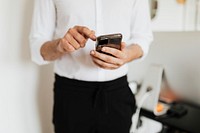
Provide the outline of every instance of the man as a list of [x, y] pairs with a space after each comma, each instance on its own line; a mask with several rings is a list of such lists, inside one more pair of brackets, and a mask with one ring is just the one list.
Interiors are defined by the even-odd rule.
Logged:
[[[145, 57], [148, 51], [150, 42], [152, 41], [152, 34], [150, 26], [150, 20], [148, 0], [35, 0], [35, 5], [32, 28], [30, 36], [30, 43], [32, 56], [32, 60], [41, 65], [54, 61], [55, 82], [54, 87], [54, 104], [53, 121], [56, 133], [128, 133], [131, 125], [131, 117], [135, 110], [135, 99], [129, 88], [126, 75], [128, 71], [127, 62], [139, 60]], [[108, 47], [104, 47], [102, 51], [109, 54], [98, 53], [95, 49], [96, 36], [112, 33], [121, 33], [123, 37], [120, 50]]]

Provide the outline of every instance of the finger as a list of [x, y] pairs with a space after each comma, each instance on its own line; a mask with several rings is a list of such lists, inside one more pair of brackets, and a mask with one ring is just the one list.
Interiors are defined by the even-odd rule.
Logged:
[[117, 49], [109, 47], [103, 47], [102, 50], [102, 52], [104, 52], [112, 55], [116, 57], [117, 58], [121, 59], [126, 58], [126, 55], [121, 51]]
[[67, 33], [65, 36], [65, 38], [68, 42], [70, 44], [77, 50], [78, 49], [81, 47], [79, 43], [75, 40], [71, 34]]
[[107, 63], [119, 66], [123, 65], [123, 61], [119, 59], [112, 56], [100, 53], [96, 51], [91, 51], [91, 55], [94, 57], [99, 59]]
[[82, 26], [75, 26], [75, 30], [76, 28], [77, 30], [80, 34], [82, 34], [87, 38], [89, 38], [95, 41], [96, 39], [96, 37], [94, 31], [93, 31], [86, 27]]
[[98, 66], [104, 69], [110, 69], [110, 70], [119, 68], [119, 66], [115, 66], [117, 65], [107, 63], [97, 58], [93, 57], [93, 62]]
[[72, 52], [75, 51], [75, 48], [69, 44], [67, 40], [63, 38], [64, 39], [61, 39], [60, 43], [58, 45], [58, 49], [59, 51], [64, 53], [68, 52]]
[[73, 37], [80, 45], [82, 48], [85, 46], [87, 40], [78, 32], [76, 32], [78, 31], [72, 28], [68, 30], [70, 31], [69, 32]]

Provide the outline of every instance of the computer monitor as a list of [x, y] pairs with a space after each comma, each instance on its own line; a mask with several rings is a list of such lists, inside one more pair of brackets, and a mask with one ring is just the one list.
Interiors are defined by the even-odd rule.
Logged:
[[189, 101], [200, 105], [200, 32], [167, 32], [159, 33], [154, 33], [154, 41], [150, 48], [149, 54], [143, 61], [130, 63], [129, 66], [128, 81], [135, 81], [141, 84], [144, 80], [149, 67], [153, 64], [159, 64], [163, 66], [167, 82], [171, 89], [177, 94]]

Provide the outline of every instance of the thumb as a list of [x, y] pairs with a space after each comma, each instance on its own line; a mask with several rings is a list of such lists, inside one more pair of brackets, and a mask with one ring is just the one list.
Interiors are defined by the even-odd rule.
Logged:
[[124, 42], [122, 42], [121, 45], [121, 50], [123, 51], [126, 47], [126, 43]]

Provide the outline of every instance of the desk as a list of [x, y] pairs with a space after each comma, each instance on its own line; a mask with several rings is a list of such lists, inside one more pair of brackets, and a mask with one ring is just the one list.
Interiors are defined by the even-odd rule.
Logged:
[[162, 123], [162, 124], [171, 128], [186, 132], [193, 133], [200, 133], [200, 108], [191, 105], [185, 104], [180, 104], [183, 106], [187, 109], [187, 114], [184, 115], [180, 117], [167, 117], [163, 118], [161, 117], [157, 117], [152, 113], [148, 111], [142, 109], [140, 115], [144, 116], [151, 119], [155, 120]]

